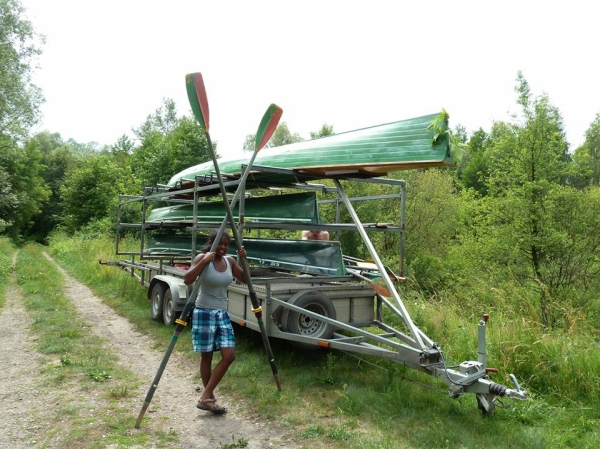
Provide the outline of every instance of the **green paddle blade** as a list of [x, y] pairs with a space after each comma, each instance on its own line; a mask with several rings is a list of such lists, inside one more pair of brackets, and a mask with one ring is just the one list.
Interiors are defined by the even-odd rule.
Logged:
[[194, 115], [205, 132], [209, 133], [209, 110], [207, 96], [202, 74], [198, 71], [197, 73], [187, 74], [186, 77], [186, 87], [189, 101]]
[[259, 126], [256, 134], [255, 147], [255, 151], [260, 151], [272, 136], [278, 124], [283, 112], [282, 108], [281, 108], [275, 104], [271, 104], [264, 115]]

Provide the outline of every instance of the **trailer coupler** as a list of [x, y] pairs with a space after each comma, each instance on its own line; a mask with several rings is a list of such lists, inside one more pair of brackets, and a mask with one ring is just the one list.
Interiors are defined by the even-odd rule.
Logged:
[[511, 379], [515, 385], [515, 389], [511, 389], [499, 384], [492, 382], [489, 387], [490, 393], [502, 397], [508, 397], [514, 399], [524, 400], [528, 399], [528, 393], [524, 390], [521, 389], [519, 384], [514, 374], [510, 374]]

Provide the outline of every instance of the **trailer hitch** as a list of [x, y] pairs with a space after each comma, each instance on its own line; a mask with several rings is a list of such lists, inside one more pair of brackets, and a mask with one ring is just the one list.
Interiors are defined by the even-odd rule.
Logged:
[[[493, 414], [497, 402], [502, 405], [500, 398], [505, 397], [522, 400], [528, 399], [528, 393], [522, 389], [514, 374], [509, 374], [515, 388], [509, 388], [503, 385], [493, 382], [489, 379], [488, 374], [497, 373], [497, 369], [487, 367], [486, 338], [486, 326], [490, 315], [484, 314], [478, 326], [478, 361], [464, 361], [455, 369], [447, 367], [442, 357], [442, 367], [433, 367], [433, 373], [448, 384], [450, 397], [457, 398], [465, 393], [475, 393], [478, 405], [484, 416], [489, 416]], [[433, 349], [437, 349], [436, 344]]]

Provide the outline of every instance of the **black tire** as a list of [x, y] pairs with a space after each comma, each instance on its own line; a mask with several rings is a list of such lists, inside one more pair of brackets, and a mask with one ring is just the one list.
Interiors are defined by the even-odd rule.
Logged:
[[157, 282], [152, 289], [150, 300], [151, 300], [151, 316], [153, 320], [158, 321], [162, 321], [163, 317], [163, 304], [165, 292], [167, 286], [160, 282]]
[[[333, 325], [292, 310], [288, 308], [282, 307], [281, 318], [282, 328], [284, 331], [300, 335], [323, 339], [328, 339], [332, 337], [334, 330]], [[304, 290], [297, 293], [288, 300], [288, 303], [332, 319], [336, 319], [336, 311], [330, 299], [319, 291], [313, 290]], [[294, 343], [294, 345], [303, 349], [316, 349], [317, 346], [308, 344], [298, 343]]]
[[163, 306], [163, 321], [165, 325], [169, 326], [173, 326], [178, 316], [178, 313], [174, 311], [173, 306], [174, 308], [174, 302], [170, 288], [167, 288], [164, 295]]

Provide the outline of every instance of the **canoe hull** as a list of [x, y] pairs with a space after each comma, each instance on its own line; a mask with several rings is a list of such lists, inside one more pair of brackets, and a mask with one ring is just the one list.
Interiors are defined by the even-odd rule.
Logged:
[[[444, 134], [433, 144], [434, 132], [430, 125], [440, 114], [431, 114], [425, 116], [344, 133], [313, 140], [260, 150], [253, 165], [281, 168], [296, 171], [296, 177], [305, 173], [309, 177], [320, 176], [324, 177], [351, 174], [360, 174], [368, 176], [381, 176], [400, 170], [446, 166], [453, 164], [448, 135]], [[169, 182], [170, 187], [193, 179], [197, 176], [209, 175], [214, 172], [213, 162], [207, 162], [189, 168], [173, 176]], [[250, 153], [247, 157], [235, 158], [223, 158], [218, 161], [221, 173], [238, 178], [244, 164], [248, 164]], [[272, 174], [261, 178], [260, 174], [254, 173], [252, 179], [273, 182], [286, 182], [285, 175], [274, 178]]]

